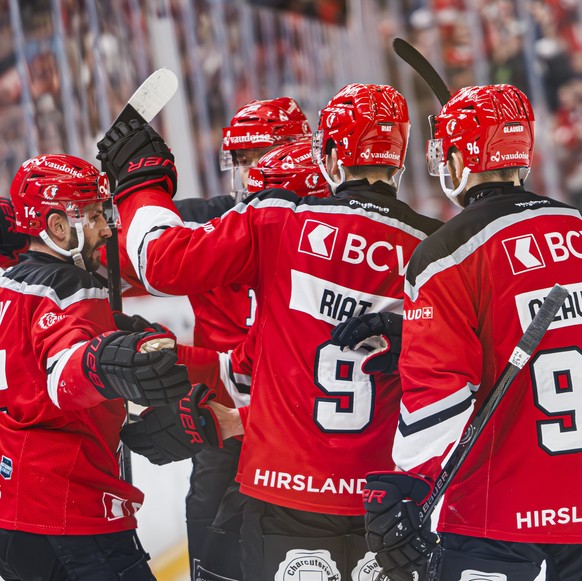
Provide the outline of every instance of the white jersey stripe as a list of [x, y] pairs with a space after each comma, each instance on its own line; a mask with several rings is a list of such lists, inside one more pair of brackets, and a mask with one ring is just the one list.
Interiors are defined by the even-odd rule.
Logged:
[[92, 299], [108, 299], [108, 291], [104, 288], [82, 288], [73, 294], [64, 298], [60, 298], [54, 289], [48, 286], [36, 284], [32, 285], [5, 277], [0, 277], [0, 288], [5, 288], [24, 295], [30, 295], [47, 298], [53, 302], [62, 310], [76, 303]]
[[515, 223], [550, 215], [564, 215], [576, 217], [580, 215], [578, 210], [566, 208], [544, 208], [543, 211], [537, 210], [526, 210], [522, 212], [501, 217], [489, 224], [451, 254], [429, 264], [425, 270], [417, 275], [415, 284], [411, 285], [407, 279], [405, 286], [405, 293], [413, 302], [418, 298], [419, 289], [435, 275], [461, 263], [470, 256], [480, 247], [487, 243], [490, 239], [501, 231]]

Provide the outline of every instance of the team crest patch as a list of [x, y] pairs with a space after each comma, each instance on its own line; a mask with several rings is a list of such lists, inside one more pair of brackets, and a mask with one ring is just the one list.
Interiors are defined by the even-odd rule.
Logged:
[[352, 571], [351, 576], [351, 581], [375, 581], [377, 575], [381, 569], [375, 558], [375, 554], [371, 552], [367, 552], [362, 559], [359, 560], [356, 566]]
[[13, 470], [13, 464], [11, 459], [6, 457], [3, 454], [0, 463], [0, 475], [5, 479], [11, 479], [12, 474]]
[[59, 321], [65, 318], [65, 315], [61, 314], [56, 314], [52, 312], [45, 313], [39, 320], [38, 325], [43, 329], [47, 329]]
[[331, 557], [330, 551], [325, 550], [304, 550], [294, 549], [287, 552], [285, 560], [281, 563], [273, 581], [340, 581], [341, 577], [335, 561]]
[[507, 576], [502, 573], [491, 573], [483, 572], [475, 570], [466, 570], [462, 572], [461, 577], [459, 581], [507, 581]]

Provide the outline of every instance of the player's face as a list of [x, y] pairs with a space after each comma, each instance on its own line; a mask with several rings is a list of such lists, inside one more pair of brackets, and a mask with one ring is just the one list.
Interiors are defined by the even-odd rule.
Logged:
[[[105, 244], [107, 239], [111, 236], [111, 231], [106, 220], [103, 208], [102, 203], [85, 206], [83, 223], [84, 243], [81, 252], [86, 268], [90, 272], [95, 272], [101, 264], [99, 248]], [[71, 229], [72, 242], [77, 242], [75, 229]]]
[[245, 149], [235, 150], [234, 160], [242, 182], [243, 188], [247, 188], [249, 168], [256, 166], [263, 155], [268, 152], [271, 148], [253, 148], [249, 149]]

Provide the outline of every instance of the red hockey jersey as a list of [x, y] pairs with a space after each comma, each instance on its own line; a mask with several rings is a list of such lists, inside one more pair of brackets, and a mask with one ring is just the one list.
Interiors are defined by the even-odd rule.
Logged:
[[285, 190], [271, 190], [252, 197], [222, 216], [193, 231], [184, 227], [168, 196], [163, 191], [147, 189], [122, 201], [119, 210], [127, 234], [128, 253], [148, 287], [159, 292], [181, 295], [201, 292], [226, 284], [245, 284], [256, 290], [258, 316], [250, 411], [243, 444], [241, 492], [283, 506], [317, 512], [350, 515], [362, 515], [361, 491], [367, 472], [392, 468], [390, 446], [396, 419], [400, 385], [397, 376], [383, 380], [363, 374], [360, 368], [362, 353], [344, 352], [329, 343], [331, 327], [351, 316], [366, 312], [402, 308], [404, 270], [415, 246], [441, 223], [421, 216], [396, 199], [394, 189], [380, 182], [371, 185], [364, 180], [343, 185], [334, 198], [301, 198]]
[[394, 460], [401, 468], [436, 478], [445, 457], [463, 433], [471, 414], [482, 404], [543, 299], [556, 282], [566, 287], [571, 293], [527, 366], [520, 372], [448, 489], [440, 516], [438, 531], [510, 541], [542, 543], [582, 543], [582, 507], [578, 485], [582, 476], [582, 433], [577, 409], [581, 407], [582, 371], [582, 218], [576, 209], [508, 184], [491, 184], [469, 190], [474, 201], [416, 249], [407, 271], [403, 348], [400, 360], [403, 393], [399, 426], [394, 446]]
[[0, 412], [0, 482], [0, 528], [43, 534], [99, 534], [136, 528], [135, 513], [143, 502], [143, 494], [130, 484], [120, 479], [118, 462], [120, 429], [125, 419], [125, 408], [122, 399], [106, 401], [83, 375], [80, 360], [84, 347], [91, 338], [115, 328], [105, 288], [89, 273], [69, 263], [43, 253], [27, 252], [19, 264], [0, 275]]
[[[245, 285], [235, 284], [208, 290], [203, 293], [188, 294], [188, 299], [192, 307], [195, 318], [193, 342], [194, 346], [225, 352], [235, 348], [245, 337], [255, 318], [256, 303], [253, 290]], [[234, 199], [229, 194], [209, 199], [189, 198], [177, 201], [176, 205], [185, 225], [193, 229], [200, 227], [209, 220], [220, 216], [234, 206]], [[120, 264], [125, 296], [134, 296], [147, 293], [127, 256], [124, 230], [120, 227]], [[106, 265], [106, 254], [104, 250], [101, 254], [102, 262]], [[152, 289], [147, 289], [153, 294], [161, 294]]]

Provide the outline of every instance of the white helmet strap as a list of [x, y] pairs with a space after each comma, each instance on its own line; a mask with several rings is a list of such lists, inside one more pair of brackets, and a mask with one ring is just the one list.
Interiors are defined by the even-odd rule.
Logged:
[[338, 169], [340, 176], [340, 182], [335, 182], [328, 173], [326, 168], [321, 159], [318, 159], [318, 166], [322, 174], [331, 188], [332, 193], [336, 193], [335, 192], [338, 186], [345, 182], [346, 178], [345, 173], [343, 166], [343, 162], [340, 160], [337, 161]]
[[471, 171], [469, 167], [464, 167], [459, 185], [454, 190], [447, 187], [445, 180], [447, 176], [445, 163], [441, 162], [438, 169], [439, 171], [440, 184], [443, 191], [454, 204], [460, 208], [464, 207], [459, 203], [458, 196], [464, 191], [467, 184], [468, 178]]
[[86, 267], [81, 254], [81, 250], [84, 244], [84, 234], [82, 222], [76, 222], [74, 226], [77, 233], [78, 243], [78, 247], [68, 250], [61, 248], [53, 241], [45, 230], [40, 232], [40, 236], [47, 246], [59, 254], [66, 257], [72, 257], [75, 265], [86, 271]]

